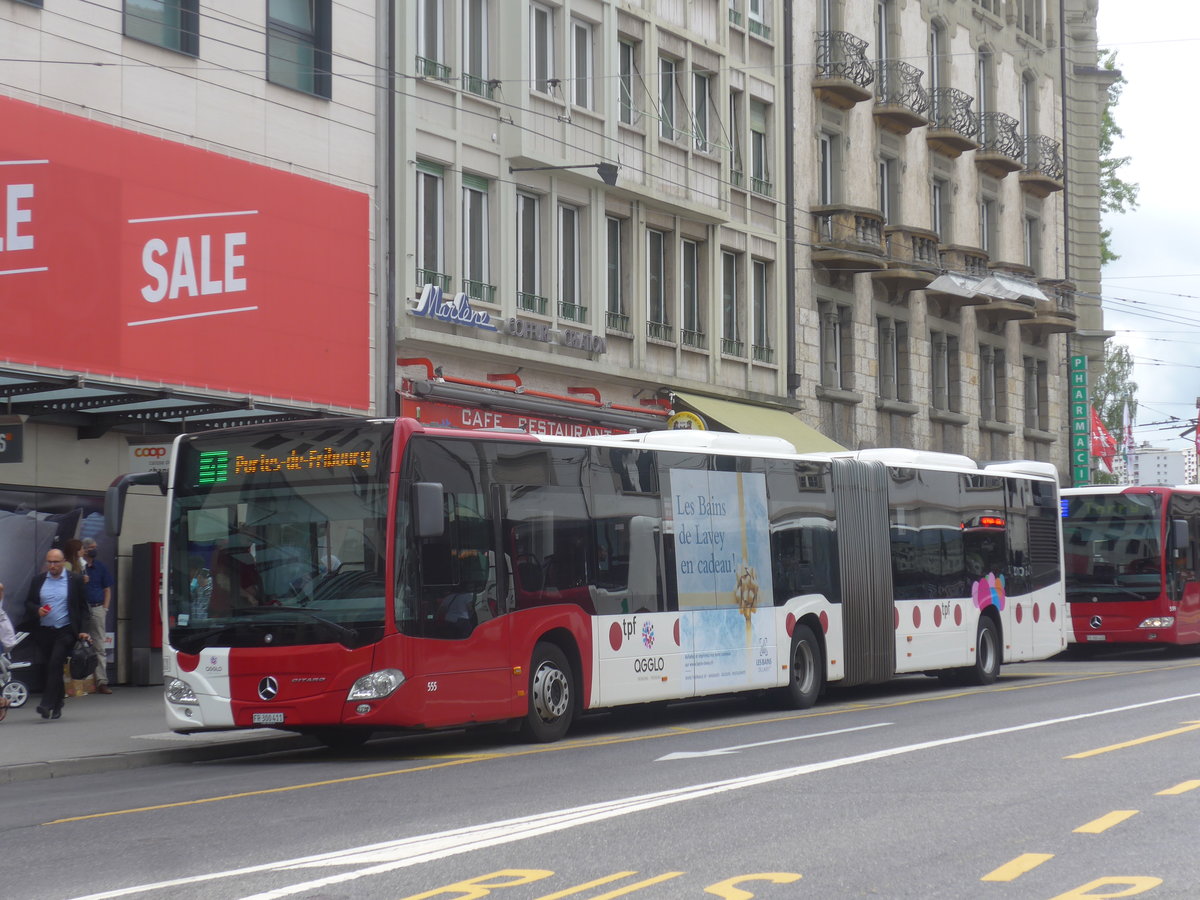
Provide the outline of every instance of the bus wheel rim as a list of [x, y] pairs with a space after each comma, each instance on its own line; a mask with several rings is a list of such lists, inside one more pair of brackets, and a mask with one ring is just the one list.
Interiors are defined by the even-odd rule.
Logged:
[[569, 701], [569, 683], [564, 673], [558, 668], [550, 664], [545, 664], [539, 668], [535, 675], [533, 683], [533, 696], [535, 708], [542, 719], [548, 721], [559, 718], [566, 712]]

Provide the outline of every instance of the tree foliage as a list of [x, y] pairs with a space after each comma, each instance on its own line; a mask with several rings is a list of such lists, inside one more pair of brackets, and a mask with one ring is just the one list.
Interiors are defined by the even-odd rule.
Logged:
[[[1130, 162], [1131, 156], [1113, 156], [1114, 140], [1123, 136], [1123, 132], [1116, 122], [1114, 114], [1126, 81], [1123, 75], [1118, 75], [1108, 89], [1101, 122], [1099, 145], [1100, 191], [1100, 207], [1102, 213], [1110, 212], [1123, 213], [1137, 208], [1139, 186], [1120, 178], [1120, 170]], [[1100, 234], [1101, 265], [1119, 258], [1111, 249], [1111, 228], [1102, 228]], [[1116, 71], [1116, 51], [1108, 51], [1101, 56], [1101, 67]]]
[[[1128, 405], [1130, 424], [1136, 420], [1137, 406], [1137, 384], [1133, 380], [1133, 358], [1128, 348], [1109, 339], [1104, 346], [1104, 354], [1099, 374], [1092, 382], [1090, 394], [1092, 404], [1104, 425], [1122, 447], [1126, 446], [1125, 421], [1125, 410]], [[1116, 478], [1100, 469], [1092, 474], [1095, 483], [1114, 483]]]

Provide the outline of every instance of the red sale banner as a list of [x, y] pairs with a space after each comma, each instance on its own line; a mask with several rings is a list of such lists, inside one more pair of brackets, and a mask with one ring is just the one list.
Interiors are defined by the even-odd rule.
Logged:
[[370, 361], [369, 199], [366, 194], [17, 101], [0, 97], [0, 361], [270, 398], [356, 409], [368, 409]]

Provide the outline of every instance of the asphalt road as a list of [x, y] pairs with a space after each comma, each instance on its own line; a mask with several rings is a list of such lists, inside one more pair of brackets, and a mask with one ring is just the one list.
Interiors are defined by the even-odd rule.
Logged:
[[496, 898], [500, 900], [718, 898], [781, 900], [854, 897], [1043, 900], [1108, 897], [1185, 898], [1200, 897], [1200, 653], [1152, 651], [1004, 667], [1001, 680], [989, 688], [949, 689], [919, 676], [869, 688], [831, 691], [813, 711], [782, 712], [761, 699], [734, 698], [587, 718], [561, 744], [529, 746], [498, 732], [454, 733], [376, 740], [354, 757], [300, 748], [246, 759], [161, 766], [0, 786], [0, 845], [7, 860], [0, 895], [15, 898], [141, 897], [200, 898]]

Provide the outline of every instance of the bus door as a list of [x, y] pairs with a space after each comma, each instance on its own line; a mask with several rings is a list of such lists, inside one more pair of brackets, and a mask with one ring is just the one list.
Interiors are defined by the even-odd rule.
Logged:
[[1177, 607], [1176, 616], [1177, 640], [1187, 643], [1200, 642], [1200, 582], [1196, 567], [1200, 559], [1200, 496], [1172, 495], [1170, 504], [1167, 525], [1166, 591], [1171, 603]]

